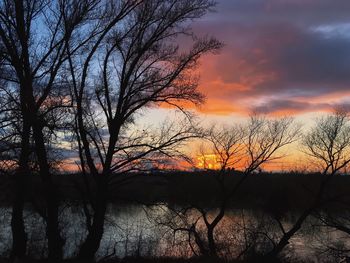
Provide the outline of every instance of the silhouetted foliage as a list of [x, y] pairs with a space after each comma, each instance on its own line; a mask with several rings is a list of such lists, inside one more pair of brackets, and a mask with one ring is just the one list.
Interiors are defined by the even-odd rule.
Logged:
[[[339, 110], [320, 118], [301, 138], [301, 127], [291, 118], [253, 115], [244, 123], [204, 128], [194, 113], [188, 109], [188, 104], [200, 107], [206, 100], [198, 87], [199, 77], [196, 69], [204, 55], [218, 53], [224, 45], [214, 37], [196, 35], [191, 28], [192, 22], [201, 19], [215, 7], [215, 1], [207, 0], [0, 0], [0, 244], [3, 262], [289, 262], [303, 257], [293, 257], [293, 239], [310, 231], [318, 251], [317, 260], [330, 261], [348, 260], [350, 255], [346, 239], [350, 233], [349, 192], [350, 179], [346, 176], [350, 161], [350, 123], [347, 111]], [[263, 171], [273, 161], [281, 160], [288, 152], [282, 151], [295, 143], [309, 159], [304, 165], [312, 165], [315, 172], [268, 173]], [[157, 125], [139, 125], [138, 120], [146, 110], [158, 107], [170, 107], [175, 116]], [[184, 160], [195, 165], [192, 171], [176, 170]], [[79, 172], [68, 171], [68, 160], [74, 163]], [[197, 157], [193, 155], [197, 141], [200, 145]], [[193, 163], [193, 157], [201, 161], [200, 167]], [[60, 170], [61, 161], [66, 161], [66, 167]], [[209, 165], [209, 157], [216, 160]]]

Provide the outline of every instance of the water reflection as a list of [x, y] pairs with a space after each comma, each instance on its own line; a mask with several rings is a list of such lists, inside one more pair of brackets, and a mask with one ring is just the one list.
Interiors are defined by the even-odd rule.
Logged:
[[[164, 205], [151, 206], [125, 204], [121, 205], [110, 205], [106, 219], [105, 232], [100, 248], [97, 255], [101, 258], [111, 255], [120, 257], [133, 256], [182, 257], [190, 257], [197, 253], [196, 249], [189, 241], [188, 233], [180, 231], [174, 231], [174, 226], [181, 226], [182, 221], [178, 221], [174, 215], [174, 210]], [[271, 240], [277, 240], [281, 234], [280, 230], [272, 218], [262, 211], [242, 210], [230, 210], [217, 228], [215, 237], [220, 251], [220, 255], [227, 258], [239, 258], [242, 253], [254, 242], [255, 249], [266, 250], [272, 245]], [[299, 233], [293, 238], [284, 253], [285, 256], [309, 262], [329, 262], [330, 258], [342, 257], [345, 255], [334, 255], [334, 251], [327, 249], [332, 243], [343, 247], [349, 247], [348, 236], [340, 232], [323, 226], [314, 218], [310, 218]], [[66, 240], [65, 247], [65, 257], [72, 257], [76, 255], [80, 244], [86, 235], [85, 215], [80, 205], [70, 205], [61, 206], [61, 213], [60, 218], [63, 235]], [[25, 220], [28, 236], [29, 256], [38, 257], [46, 256], [47, 249], [45, 239], [45, 225], [41, 216], [28, 206], [25, 211]], [[8, 255], [11, 247], [11, 230], [10, 226], [11, 208], [1, 208], [0, 248], [2, 255]], [[191, 212], [186, 219], [190, 222], [198, 216], [195, 212]], [[294, 215], [290, 214], [284, 223], [288, 227], [288, 221], [293, 222]], [[199, 224], [199, 228], [205, 235], [205, 227]]]

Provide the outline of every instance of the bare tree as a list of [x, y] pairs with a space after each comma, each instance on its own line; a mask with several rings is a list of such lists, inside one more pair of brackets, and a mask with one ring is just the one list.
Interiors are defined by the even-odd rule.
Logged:
[[[28, 162], [30, 138], [31, 134], [35, 143], [35, 152], [40, 174], [46, 191], [45, 196], [47, 204], [47, 232], [49, 251], [49, 259], [58, 260], [62, 258], [63, 241], [60, 235], [58, 216], [58, 201], [55, 187], [52, 181], [48, 156], [47, 142], [54, 129], [57, 121], [55, 112], [66, 104], [67, 93], [63, 83], [62, 72], [62, 66], [67, 59], [65, 44], [74, 34], [75, 29], [88, 17], [89, 10], [88, 6], [92, 6], [94, 1], [70, 1], [60, 0], [56, 1], [36, 0], [17, 0], [13, 1], [3, 0], [0, 4], [0, 38], [3, 54], [2, 67], [4, 71], [1, 77], [7, 84], [8, 95], [15, 93], [14, 101], [18, 104], [20, 122], [21, 150], [17, 175], [17, 192], [13, 207], [12, 227], [14, 240], [13, 245], [13, 255], [22, 258], [26, 252], [26, 239], [23, 224], [23, 177], [29, 174]], [[75, 11], [66, 16], [67, 8], [70, 8]]]
[[[91, 224], [88, 228], [88, 235], [79, 252], [80, 258], [89, 259], [93, 258], [99, 246], [103, 233], [104, 219], [106, 214], [109, 182], [117, 173], [124, 173], [139, 160], [156, 152], [167, 155], [170, 147], [190, 137], [188, 126], [177, 128], [169, 126], [160, 132], [159, 136], [145, 132], [135, 138], [130, 138], [129, 130], [137, 113], [144, 108], [157, 106], [162, 103], [181, 108], [181, 102], [188, 101], [201, 104], [203, 97], [197, 90], [197, 77], [193, 77], [193, 70], [202, 55], [219, 49], [222, 45], [213, 38], [200, 39], [195, 37], [188, 27], [188, 22], [204, 15], [215, 4], [209, 0], [183, 1], [179, 0], [152, 1], [112, 1], [103, 8], [106, 13], [91, 28], [88, 35], [87, 52], [77, 56], [72, 55], [69, 59], [76, 113], [76, 124], [81, 151], [80, 152], [82, 169], [93, 176], [97, 191], [92, 200]], [[180, 50], [176, 42], [181, 37], [190, 36], [196, 41], [190, 51]], [[67, 54], [74, 50], [75, 42], [67, 44]]]
[[[212, 149], [212, 153], [216, 155], [220, 168], [214, 176], [221, 196], [218, 210], [207, 209], [192, 204], [184, 209], [182, 209], [174, 214], [175, 220], [180, 217], [182, 222], [186, 222], [185, 226], [176, 227], [172, 226], [175, 231], [182, 231], [188, 232], [189, 236], [195, 236], [194, 240], [201, 254], [206, 256], [215, 257], [219, 256], [219, 251], [215, 237], [215, 230], [219, 224], [224, 218], [230, 202], [242, 184], [248, 179], [250, 175], [264, 164], [270, 161], [284, 157], [277, 152], [282, 148], [294, 142], [298, 139], [300, 132], [300, 127], [294, 124], [293, 119], [287, 118], [275, 119], [271, 120], [260, 116], [254, 115], [246, 126], [236, 127], [211, 128], [205, 137], [210, 144]], [[243, 170], [241, 176], [233, 186], [224, 181], [230, 174], [226, 172], [229, 167]], [[206, 234], [202, 235], [197, 227], [200, 223], [204, 223]], [[187, 221], [189, 216], [193, 219], [192, 215], [196, 211], [198, 215], [192, 223]], [[192, 242], [191, 237], [188, 242]], [[182, 219], [187, 217], [187, 220]]]
[[[12, 257], [18, 256], [21, 257], [25, 254], [26, 248], [26, 238], [23, 220], [23, 208], [25, 188], [25, 176], [29, 174], [29, 156], [30, 152], [29, 145], [29, 131], [24, 129], [24, 127], [20, 127], [21, 120], [18, 115], [19, 108], [12, 96], [16, 96], [9, 91], [6, 87], [2, 87], [1, 116], [1, 147], [2, 165], [11, 164], [11, 167], [2, 167], [2, 171], [10, 172], [9, 168], [13, 167], [16, 170], [14, 178], [16, 187], [12, 202], [13, 203], [12, 220], [11, 222], [13, 234], [13, 242]], [[26, 131], [27, 135], [22, 134]]]
[[289, 241], [300, 229], [307, 218], [323, 206], [328, 200], [326, 193], [331, 180], [345, 168], [350, 163], [350, 125], [348, 113], [342, 110], [336, 110], [334, 113], [320, 118], [316, 121], [316, 124], [304, 138], [303, 143], [305, 147], [305, 153], [310, 156], [321, 165], [323, 178], [314, 196], [312, 201], [304, 211], [300, 215], [292, 226], [287, 229], [280, 221], [279, 224], [282, 234], [281, 238], [275, 243], [273, 249], [265, 255], [268, 258], [276, 257], [289, 243]]

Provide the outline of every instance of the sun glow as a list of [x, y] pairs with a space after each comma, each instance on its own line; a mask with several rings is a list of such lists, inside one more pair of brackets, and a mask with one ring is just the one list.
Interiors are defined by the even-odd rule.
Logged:
[[197, 168], [204, 169], [221, 169], [219, 159], [215, 154], [204, 154], [202, 155], [198, 155], [196, 159], [197, 159], [197, 165], [196, 163]]

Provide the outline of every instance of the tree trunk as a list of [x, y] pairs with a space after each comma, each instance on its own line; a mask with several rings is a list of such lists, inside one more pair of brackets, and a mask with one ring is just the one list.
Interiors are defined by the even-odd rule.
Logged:
[[222, 203], [220, 209], [219, 213], [217, 215], [211, 223], [207, 225], [207, 231], [208, 247], [210, 254], [211, 257], [216, 257], [218, 256], [217, 251], [216, 243], [215, 241], [214, 232], [217, 226], [224, 217], [225, 216], [226, 206], [226, 201], [228, 201], [224, 198]]
[[267, 259], [267, 260], [271, 260], [277, 258], [278, 256], [282, 251], [288, 245], [290, 240], [300, 229], [307, 218], [312, 212], [313, 211], [313, 207], [304, 211], [302, 215], [301, 215], [293, 226], [289, 231], [285, 233], [276, 246], [268, 253], [263, 257]]
[[20, 260], [25, 257], [26, 253], [27, 243], [27, 237], [25, 231], [23, 216], [24, 202], [26, 186], [25, 180], [28, 175], [30, 171], [28, 166], [30, 150], [29, 148], [30, 138], [30, 128], [29, 117], [27, 109], [23, 101], [23, 94], [21, 94], [21, 108], [23, 120], [22, 132], [21, 137], [21, 150], [19, 158], [19, 166], [14, 176], [15, 178], [15, 193], [13, 199], [12, 210], [11, 227], [13, 240], [12, 247], [11, 257], [15, 260]]
[[208, 242], [209, 256], [212, 257], [217, 257], [217, 253], [215, 241], [214, 236], [214, 229], [216, 228], [209, 227], [207, 232]]
[[56, 196], [55, 189], [48, 184], [46, 186], [49, 192], [47, 195], [48, 213], [47, 214], [47, 226], [48, 248], [48, 256], [49, 260], [53, 261], [61, 261], [63, 257], [63, 251], [64, 241], [60, 234], [59, 222], [58, 217], [58, 204]]
[[11, 225], [13, 241], [12, 246], [11, 258], [15, 260], [20, 260], [25, 257], [26, 253], [27, 241], [27, 237], [25, 231], [23, 216], [24, 198], [24, 192], [25, 188], [23, 178], [23, 172], [19, 171], [15, 176], [16, 186], [15, 194], [13, 202], [12, 213]]
[[296, 222], [289, 231], [285, 232], [284, 234], [277, 244], [270, 252], [265, 255], [265, 258], [269, 260], [273, 258], [276, 258], [289, 243], [290, 239], [300, 230], [302, 226], [305, 221], [320, 204], [322, 202], [322, 198], [324, 194], [327, 184], [332, 177], [330, 176], [329, 176], [321, 183], [320, 188], [313, 202], [300, 216]]
[[58, 211], [59, 203], [57, 199], [57, 193], [56, 188], [53, 182], [51, 177], [50, 172], [42, 129], [42, 126], [38, 122], [37, 115], [33, 122], [33, 132], [36, 149], [36, 153], [38, 160], [41, 178], [45, 188], [45, 195], [47, 206], [47, 227], [48, 249], [48, 255], [50, 262], [57, 262], [62, 260], [63, 256], [63, 251], [64, 241], [60, 234], [60, 230], [58, 217], [59, 215]]
[[100, 188], [98, 191], [96, 206], [93, 218], [93, 222], [90, 228], [86, 239], [82, 245], [80, 249], [78, 257], [82, 260], [87, 261], [93, 261], [96, 253], [100, 246], [100, 243], [102, 239], [104, 231], [104, 224], [107, 207], [107, 201], [105, 197], [105, 193], [106, 189]]

